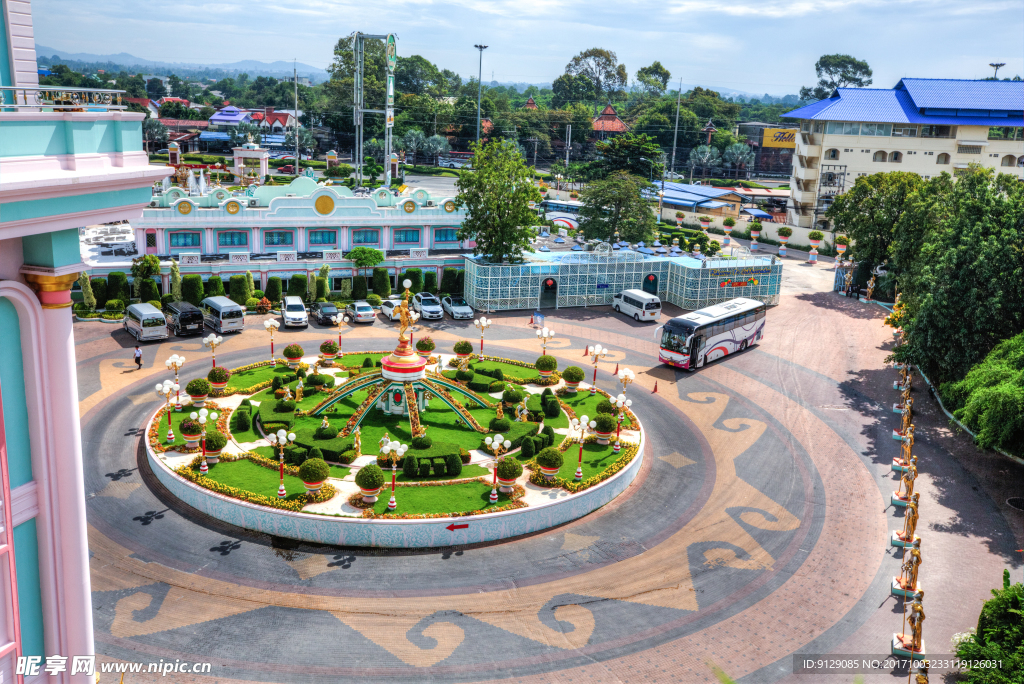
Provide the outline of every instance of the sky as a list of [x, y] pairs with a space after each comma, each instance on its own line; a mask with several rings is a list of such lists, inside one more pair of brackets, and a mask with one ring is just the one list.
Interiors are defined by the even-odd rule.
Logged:
[[36, 0], [32, 1], [36, 42], [56, 49], [97, 54], [128, 53], [146, 59], [212, 64], [254, 59], [266, 62], [291, 59], [322, 68], [331, 63], [335, 41], [354, 31], [397, 34], [399, 56], [419, 54], [466, 77], [478, 74], [478, 43], [488, 45], [483, 57], [484, 82], [551, 82], [577, 52], [594, 47], [613, 50], [633, 78], [637, 69], [660, 60], [676, 83], [716, 86], [757, 94], [785, 95], [815, 82], [814, 63], [821, 54], [844, 53], [867, 61], [874, 71], [874, 87], [890, 88], [902, 77], [972, 79], [991, 75], [990, 62], [1006, 62], [999, 76], [1024, 75], [1024, 0], [637, 0], [388, 0], [387, 4], [363, 0], [211, 1], [107, 0], [101, 3], [78, 0]]

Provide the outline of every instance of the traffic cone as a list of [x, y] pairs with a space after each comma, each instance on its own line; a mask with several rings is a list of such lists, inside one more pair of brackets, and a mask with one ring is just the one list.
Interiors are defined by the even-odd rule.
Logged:
[[657, 380], [653, 389], [652, 394], [658, 393], [657, 392]]
[[617, 362], [616, 368], [613, 374], [615, 376], [617, 376], [619, 372], [619, 365]]
[[584, 346], [584, 352], [583, 356], [584, 358], [588, 356], [588, 347], [586, 346]]
[[530, 320], [529, 325], [534, 325], [534, 316], [531, 312], [531, 316]]

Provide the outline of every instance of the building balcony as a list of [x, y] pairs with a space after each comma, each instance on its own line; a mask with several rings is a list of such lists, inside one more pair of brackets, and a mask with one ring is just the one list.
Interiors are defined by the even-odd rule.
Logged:
[[807, 160], [801, 157], [796, 157], [796, 162], [793, 166], [793, 178], [797, 179], [803, 182], [816, 181], [818, 177], [818, 170], [817, 165], [811, 166], [807, 165]]
[[816, 198], [816, 193], [814, 189], [814, 182], [810, 183], [811, 188], [807, 190], [807, 184], [803, 185], [805, 189], [801, 189], [791, 188], [791, 197], [794, 202], [810, 204], [814, 202]]

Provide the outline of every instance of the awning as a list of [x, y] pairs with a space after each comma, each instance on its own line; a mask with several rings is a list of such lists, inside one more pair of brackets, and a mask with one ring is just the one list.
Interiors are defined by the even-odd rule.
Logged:
[[698, 205], [700, 208], [707, 209], [714, 209], [729, 206], [729, 203], [719, 202], [715, 202], [705, 202]]
[[748, 214], [757, 218], [772, 218], [771, 214], [759, 209], [754, 208], [750, 209], [743, 209], [741, 213]]
[[230, 141], [230, 135], [226, 133], [205, 131], [200, 133], [199, 138], [202, 141]]

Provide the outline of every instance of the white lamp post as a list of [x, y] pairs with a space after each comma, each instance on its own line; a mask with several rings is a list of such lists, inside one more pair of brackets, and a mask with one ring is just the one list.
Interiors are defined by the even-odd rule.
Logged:
[[493, 436], [489, 436], [485, 438], [485, 443], [491, 450], [495, 457], [494, 464], [493, 480], [492, 491], [489, 498], [490, 503], [494, 504], [498, 502], [497, 483], [497, 468], [502, 459], [501, 454], [511, 447], [511, 441], [504, 439], [500, 433]]
[[342, 325], [348, 323], [350, 319], [347, 315], [339, 312], [340, 313], [330, 318], [331, 323], [338, 326], [338, 357], [340, 357], [342, 353]]
[[287, 444], [293, 443], [296, 437], [294, 433], [286, 433], [285, 429], [280, 429], [276, 432], [266, 436], [272, 447], [276, 446], [279, 451], [279, 465], [280, 483], [278, 493], [278, 498], [284, 499], [287, 495], [284, 483], [284, 451]]
[[626, 399], [625, 394], [619, 394], [616, 398], [614, 405], [618, 413], [617, 417], [616, 440], [613, 448], [613, 452], [617, 453], [621, 450], [620, 439], [621, 424], [624, 418], [624, 410], [630, 408], [632, 403], [631, 400]]
[[206, 446], [205, 442], [206, 432], [206, 424], [208, 420], [216, 421], [218, 417], [217, 412], [210, 412], [204, 408], [197, 413], [194, 412], [189, 415], [193, 420], [197, 420], [201, 427], [201, 437], [202, 455], [203, 459], [200, 468], [200, 472], [205, 475], [208, 471], [208, 466], [206, 458]]
[[[185, 361], [185, 357], [174, 354], [165, 362], [165, 366], [170, 370], [173, 370], [175, 375], [174, 384], [177, 385], [179, 384], [178, 374]], [[180, 401], [180, 389], [176, 391], [176, 399], [175, 410], [180, 412], [183, 409]]]
[[610, 351], [598, 344], [592, 346], [588, 346], [588, 354], [592, 357], [592, 361], [594, 369], [592, 386], [590, 390], [591, 395], [596, 394], [596, 379], [598, 367], [598, 362], [607, 356]]
[[571, 422], [572, 430], [580, 430], [579, 441], [579, 454], [578, 467], [574, 477], [576, 481], [582, 480], [583, 473], [582, 472], [583, 441], [587, 427], [593, 429], [596, 425], [596, 421], [590, 421], [588, 415], [583, 415], [578, 418], [573, 418]]
[[155, 388], [157, 395], [166, 400], [166, 407], [168, 431], [166, 439], [168, 443], [173, 443], [175, 438], [172, 427], [171, 418], [171, 395], [179, 391], [180, 387], [177, 383], [170, 380], [166, 380], [162, 383], [158, 383]]
[[397, 506], [395, 495], [397, 471], [397, 462], [403, 458], [409, 447], [396, 441], [390, 441], [381, 447], [381, 454], [391, 461], [392, 465], [392, 478], [391, 497], [387, 507], [389, 511], [394, 511]]
[[628, 387], [635, 379], [635, 373], [631, 370], [627, 368], [623, 368], [618, 373], [617, 377], [622, 386], [622, 395], [624, 395]]
[[278, 330], [280, 323], [275, 319], [269, 319], [264, 321], [265, 329], [270, 333], [271, 355], [271, 361], [274, 362], [274, 333]]
[[484, 335], [484, 331], [492, 325], [493, 321], [482, 316], [480, 318], [474, 320], [474, 326], [478, 328], [480, 332], [480, 352], [482, 355], [483, 349]]
[[546, 345], [555, 335], [554, 331], [546, 327], [535, 332], [542, 345], [542, 355], [546, 355]]
[[216, 367], [215, 352], [216, 347], [223, 343], [223, 337], [212, 333], [202, 340], [204, 346], [210, 348], [212, 357], [213, 367]]

